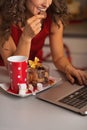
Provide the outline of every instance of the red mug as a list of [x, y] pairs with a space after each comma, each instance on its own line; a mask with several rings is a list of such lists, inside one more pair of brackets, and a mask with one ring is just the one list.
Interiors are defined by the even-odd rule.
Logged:
[[27, 84], [27, 71], [28, 65], [27, 61], [28, 63], [28, 58], [25, 56], [10, 56], [12, 57], [8, 57], [7, 62], [8, 60], [8, 68], [10, 76], [11, 88], [11, 90], [15, 93], [19, 93], [19, 85], [22, 84]]

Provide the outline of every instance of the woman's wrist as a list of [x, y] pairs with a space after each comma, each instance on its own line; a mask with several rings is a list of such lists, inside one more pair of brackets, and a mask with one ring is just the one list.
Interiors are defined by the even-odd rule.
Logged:
[[21, 40], [25, 42], [26, 43], [31, 43], [32, 38], [31, 40], [31, 38], [27, 36], [23, 33], [21, 36]]
[[65, 75], [67, 73], [69, 73], [73, 66], [69, 63], [70, 64], [66, 64], [64, 70]]
[[70, 70], [68, 69], [72, 67], [72, 65], [71, 64], [65, 56], [63, 56], [61, 57], [56, 61], [58, 62], [55, 62], [55, 64], [59, 70], [65, 73]]

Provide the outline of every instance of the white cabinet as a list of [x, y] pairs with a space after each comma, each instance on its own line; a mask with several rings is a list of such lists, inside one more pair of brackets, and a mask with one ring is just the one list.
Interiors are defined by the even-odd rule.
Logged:
[[80, 68], [87, 68], [87, 38], [75, 38], [77, 37], [73, 38], [69, 38], [65, 37], [64, 39], [64, 43], [66, 44], [70, 51], [71, 60], [73, 65]]

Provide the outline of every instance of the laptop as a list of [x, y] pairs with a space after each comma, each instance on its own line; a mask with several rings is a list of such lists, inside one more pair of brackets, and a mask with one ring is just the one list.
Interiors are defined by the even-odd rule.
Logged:
[[72, 84], [68, 81], [66, 81], [62, 83], [58, 85], [59, 84], [57, 84], [53, 86], [48, 89], [41, 92], [37, 93], [36, 97], [39, 99], [43, 100], [56, 105], [60, 107], [65, 108], [74, 112], [78, 113], [82, 115], [87, 115], [87, 86], [81, 86], [77, 84]]

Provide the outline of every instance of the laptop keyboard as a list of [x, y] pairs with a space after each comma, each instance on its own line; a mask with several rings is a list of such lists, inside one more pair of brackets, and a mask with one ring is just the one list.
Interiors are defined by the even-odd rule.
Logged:
[[84, 87], [78, 90], [67, 96], [60, 100], [59, 101], [68, 105], [75, 107], [79, 109], [85, 106], [86, 104], [87, 106], [87, 86], [84, 86]]

